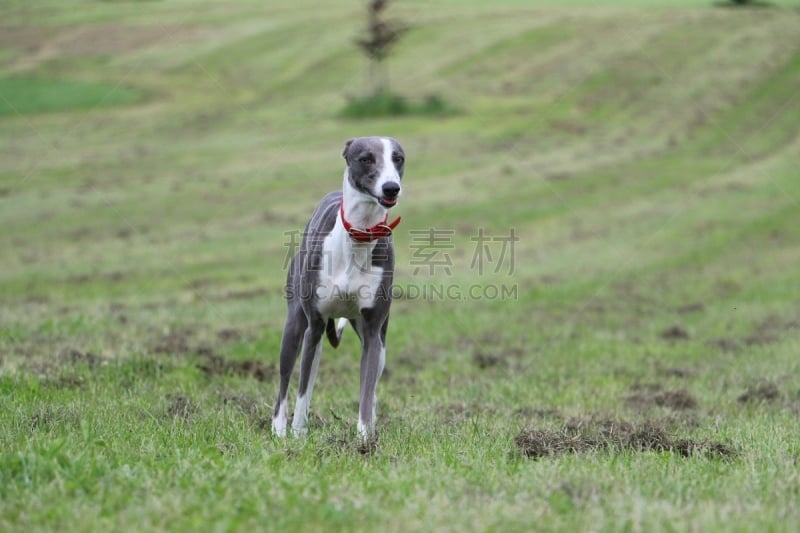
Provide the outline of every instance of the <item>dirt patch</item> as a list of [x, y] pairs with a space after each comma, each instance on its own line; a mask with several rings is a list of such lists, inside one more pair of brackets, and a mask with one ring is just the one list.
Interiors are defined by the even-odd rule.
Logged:
[[45, 305], [51, 303], [51, 298], [46, 295], [40, 295], [32, 294], [25, 297], [24, 301], [25, 303]]
[[554, 408], [528, 407], [521, 407], [514, 410], [512, 414], [516, 417], [531, 420], [548, 420], [561, 421], [563, 418], [559, 410]]
[[377, 434], [366, 441], [362, 441], [357, 444], [356, 449], [361, 455], [367, 456], [375, 454], [379, 448], [378, 443], [378, 439]]
[[188, 33], [192, 29], [178, 26], [165, 26], [160, 24], [153, 26], [130, 26], [115, 24], [100, 24], [77, 27], [66, 28], [53, 37], [44, 40], [43, 46], [56, 48], [62, 55], [78, 55], [115, 54], [158, 45], [160, 40], [168, 40], [173, 41], [178, 35]]
[[58, 389], [80, 389], [86, 384], [86, 380], [82, 376], [72, 375], [64, 375], [54, 378], [49, 378], [42, 382], [42, 386]]
[[359, 437], [354, 437], [349, 433], [338, 433], [340, 434], [328, 436], [325, 440], [325, 447], [320, 449], [319, 454], [323, 455], [331, 453], [336, 454], [343, 452], [353, 451], [363, 456], [371, 456], [377, 453], [379, 449], [379, 437], [377, 433], [365, 442]]
[[[505, 367], [517, 360], [521, 359], [528, 353], [522, 346], [516, 345], [520, 340], [506, 338], [494, 332], [486, 332], [477, 339], [469, 338], [462, 338], [457, 341], [458, 347], [464, 350], [470, 350], [472, 353], [472, 361], [475, 366], [482, 370]], [[491, 347], [487, 351], [486, 347]]]
[[69, 348], [59, 351], [56, 357], [43, 362], [35, 362], [25, 366], [29, 371], [42, 377], [42, 386], [58, 389], [74, 389], [81, 388], [87, 383], [85, 377], [75, 374], [70, 367], [85, 365], [90, 368], [94, 368], [108, 364], [108, 359], [89, 352]]
[[186, 328], [173, 330], [164, 335], [160, 340], [155, 343], [151, 349], [155, 353], [173, 355], [185, 355], [194, 352], [189, 343], [190, 338], [192, 331]]
[[800, 321], [796, 320], [784, 320], [774, 315], [770, 315], [762, 321], [754, 328], [750, 334], [738, 339], [725, 337], [709, 340], [710, 345], [727, 352], [736, 352], [740, 350], [744, 347], [765, 345], [773, 343], [780, 342], [785, 337], [787, 333], [791, 333], [800, 328]]
[[422, 368], [421, 360], [414, 356], [408, 355], [408, 351], [403, 353], [391, 359], [401, 366], [407, 367], [413, 369], [418, 370]]
[[81, 274], [70, 276], [66, 279], [66, 283], [71, 284], [82, 284], [102, 282], [113, 283], [119, 283], [125, 279], [125, 274], [118, 271], [113, 272], [93, 274]]
[[655, 393], [663, 390], [664, 386], [659, 382], [641, 382], [637, 381], [630, 386], [630, 390], [637, 392]]
[[24, 53], [36, 52], [57, 30], [52, 28], [29, 26], [16, 27], [14, 26], [0, 26], [0, 48], [14, 48]]
[[275, 377], [277, 372], [274, 364], [267, 365], [259, 361], [250, 359], [240, 360], [231, 360], [215, 354], [209, 353], [204, 356], [204, 360], [196, 366], [208, 377], [232, 375], [243, 377], [251, 377], [261, 382], [271, 380]]
[[606, 419], [581, 418], [568, 421], [556, 430], [525, 429], [515, 439], [516, 448], [526, 457], [537, 459], [568, 454], [590, 453], [596, 451], [629, 452], [668, 452], [684, 457], [698, 456], [719, 457], [734, 457], [736, 452], [729, 446], [720, 442], [704, 440], [679, 439], [670, 434], [662, 421], [646, 421], [638, 423]]
[[586, 134], [588, 130], [588, 126], [585, 124], [575, 120], [563, 119], [565, 120], [553, 120], [549, 123], [551, 128], [571, 135], [582, 135]]
[[[495, 413], [497, 409], [476, 402], [472, 403], [459, 402], [454, 402], [437, 407], [436, 410], [443, 418], [444, 424], [453, 424], [462, 421], [472, 419], [478, 416]], [[357, 403], [353, 406], [357, 411], [358, 407]]]
[[228, 328], [217, 331], [217, 337], [220, 341], [225, 342], [231, 342], [236, 341], [242, 338], [243, 336], [242, 332], [236, 329], [232, 328]]
[[54, 406], [47, 405], [37, 409], [31, 416], [29, 421], [31, 429], [49, 430], [58, 425], [63, 424], [71, 426], [77, 426], [80, 420], [79, 413], [68, 407], [58, 405]]
[[770, 315], [759, 324], [752, 333], [743, 339], [744, 344], [750, 346], [768, 344], [778, 342], [783, 338], [786, 332], [800, 328], [800, 321], [792, 320], [786, 321], [774, 315]]
[[688, 340], [690, 336], [687, 330], [683, 327], [679, 325], [674, 325], [661, 332], [660, 337], [663, 339], [673, 341], [683, 341]]
[[21, 53], [21, 57], [15, 66], [19, 68], [31, 67], [39, 63], [59, 57], [73, 57], [117, 54], [158, 46], [171, 46], [202, 37], [202, 29], [185, 26], [145, 25], [94, 24], [92, 25], [74, 26], [57, 29], [47, 29], [28, 27], [0, 27], [0, 46], [17, 48]]
[[688, 410], [698, 408], [698, 403], [694, 396], [689, 393], [686, 390], [680, 389], [678, 390], [670, 390], [640, 391], [625, 397], [626, 403], [631, 406], [641, 408], [647, 408], [655, 406], [660, 407], [666, 407], [673, 410]]
[[353, 435], [351, 431], [348, 430], [344, 431], [340, 431], [335, 434], [327, 436], [324, 444], [318, 451], [318, 455], [338, 455], [342, 453], [350, 453], [355, 452], [361, 455], [368, 456], [374, 455], [379, 450], [379, 436], [377, 432], [369, 440], [364, 441], [359, 437]]
[[507, 362], [503, 356], [497, 354], [482, 352], [484, 351], [478, 351], [473, 356], [473, 364], [482, 370], [494, 367], [503, 367], [507, 366]]
[[770, 382], [762, 382], [748, 387], [736, 400], [740, 403], [774, 403], [782, 398], [781, 392], [775, 384]]
[[719, 338], [709, 341], [709, 344], [723, 351], [728, 352], [733, 352], [737, 351], [740, 347], [740, 343], [734, 339], [723, 337], [724, 338]]
[[223, 404], [234, 408], [251, 418], [259, 422], [260, 422], [264, 410], [262, 402], [253, 397], [238, 393], [221, 393], [220, 398]]
[[692, 376], [694, 373], [693, 371], [685, 368], [675, 367], [664, 367], [658, 366], [656, 369], [657, 375], [668, 378], [679, 378], [684, 379]]
[[758, 325], [751, 335], [746, 336], [743, 340], [743, 343], [748, 346], [755, 346], [768, 344], [776, 342], [780, 339], [780, 328], [776, 321], [769, 319]]
[[74, 349], [69, 349], [62, 351], [59, 355], [59, 360], [65, 363], [76, 365], [77, 364], [84, 364], [91, 367], [94, 367], [107, 364], [108, 360], [104, 357], [98, 356], [89, 352], [84, 352]]
[[187, 420], [199, 411], [199, 407], [190, 399], [183, 395], [171, 395], [167, 396], [168, 403], [165, 412], [165, 417], [170, 418], [179, 418], [185, 420]]
[[261, 431], [266, 431], [271, 432], [272, 424], [272, 420], [271, 416], [269, 417], [260, 417], [256, 422], [256, 427]]
[[675, 308], [675, 311], [680, 314], [685, 314], [696, 313], [704, 311], [705, 307], [704, 303], [700, 302], [695, 302], [687, 304]]

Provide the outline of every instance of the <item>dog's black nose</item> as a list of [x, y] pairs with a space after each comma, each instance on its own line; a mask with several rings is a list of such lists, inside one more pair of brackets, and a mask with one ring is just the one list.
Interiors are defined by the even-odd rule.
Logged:
[[399, 194], [400, 190], [400, 185], [396, 182], [388, 182], [382, 185], [382, 189], [383, 195], [388, 198], [395, 198]]

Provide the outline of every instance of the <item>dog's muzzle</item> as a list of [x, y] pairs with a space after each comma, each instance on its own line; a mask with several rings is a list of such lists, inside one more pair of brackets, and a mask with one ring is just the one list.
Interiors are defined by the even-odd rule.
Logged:
[[393, 207], [396, 203], [401, 189], [400, 184], [396, 182], [385, 182], [382, 187], [382, 195], [379, 199], [379, 203], [384, 207], [389, 208]]

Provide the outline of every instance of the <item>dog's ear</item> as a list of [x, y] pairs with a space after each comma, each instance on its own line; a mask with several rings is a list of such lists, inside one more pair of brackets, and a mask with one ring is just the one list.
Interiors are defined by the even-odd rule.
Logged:
[[342, 157], [346, 160], [347, 160], [347, 153], [349, 148], [354, 141], [356, 139], [352, 138], [348, 140], [347, 140], [343, 149], [342, 153]]

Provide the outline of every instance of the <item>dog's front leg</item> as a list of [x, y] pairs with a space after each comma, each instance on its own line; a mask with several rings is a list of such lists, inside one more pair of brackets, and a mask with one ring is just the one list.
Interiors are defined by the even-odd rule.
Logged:
[[373, 437], [375, 433], [376, 408], [377, 400], [376, 392], [377, 384], [383, 370], [385, 359], [385, 349], [382, 341], [377, 331], [364, 335], [361, 364], [361, 380], [358, 428], [361, 438], [366, 441]]

